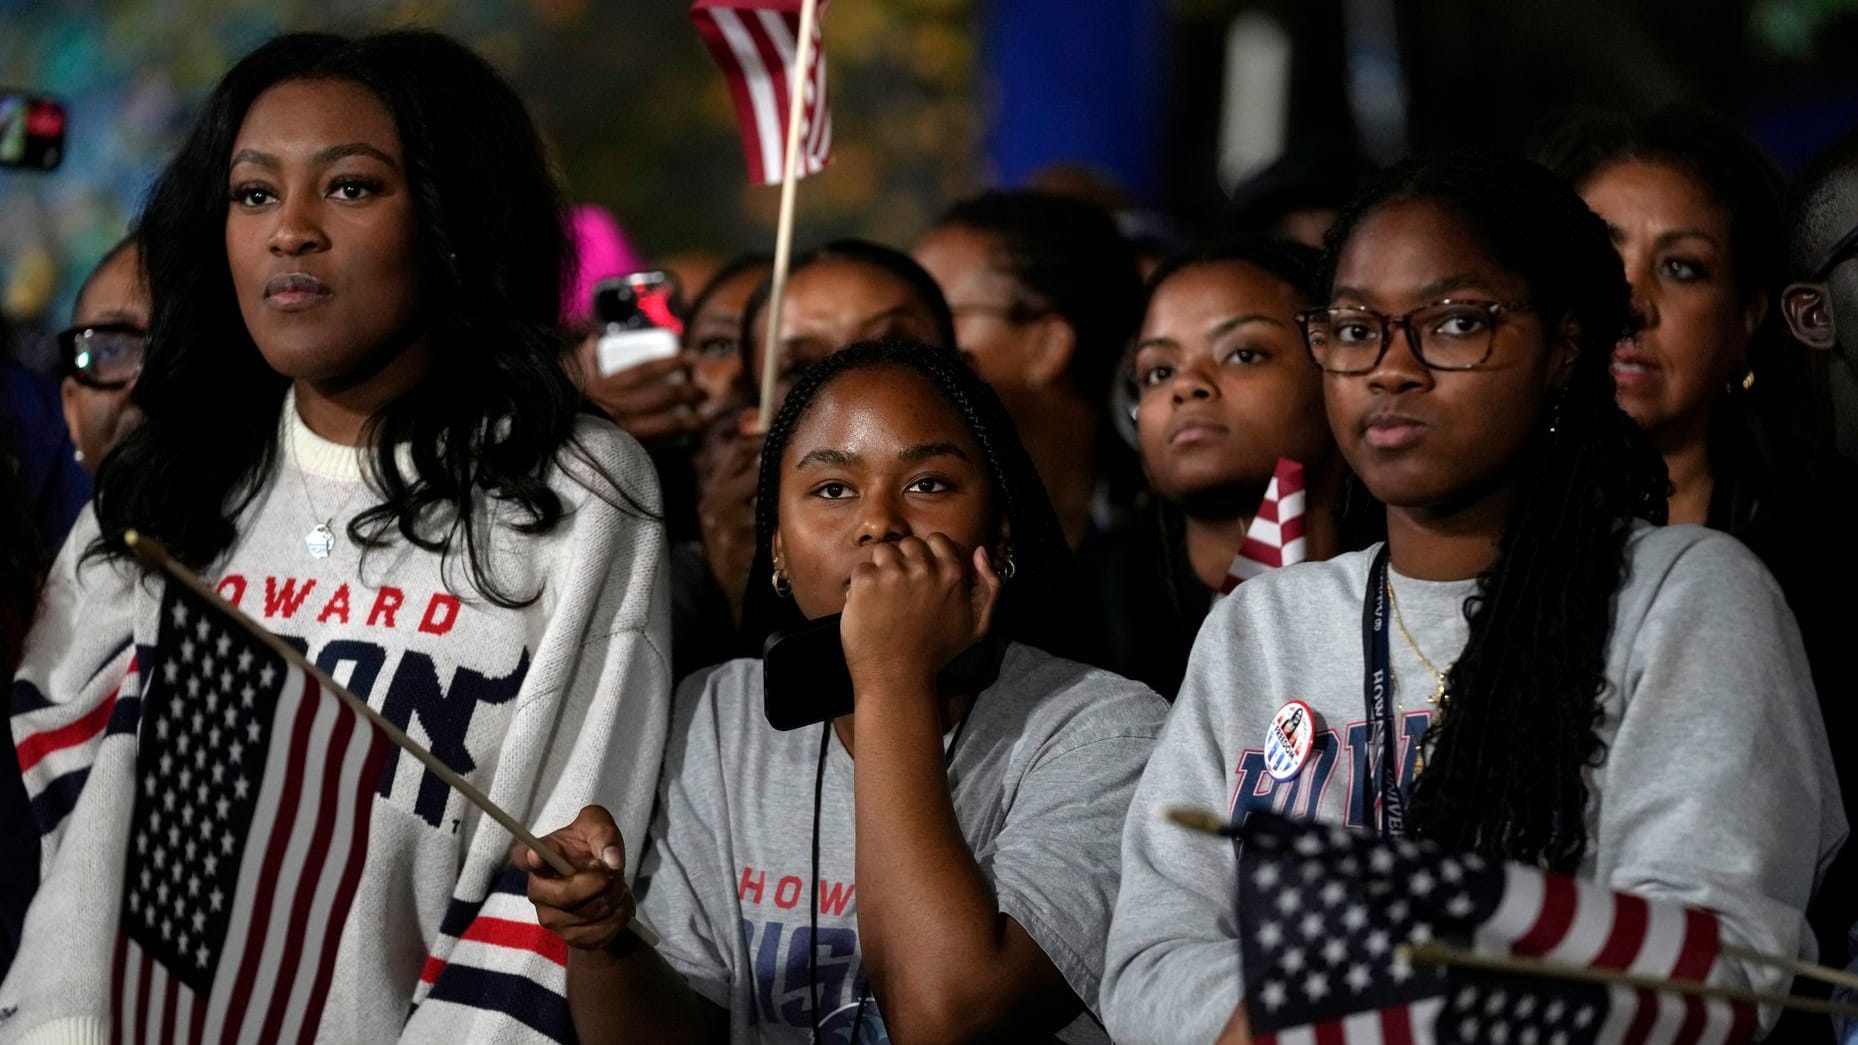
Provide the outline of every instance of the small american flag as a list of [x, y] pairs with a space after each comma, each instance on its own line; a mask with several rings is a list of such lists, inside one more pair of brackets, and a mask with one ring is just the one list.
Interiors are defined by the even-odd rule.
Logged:
[[1239, 552], [1229, 568], [1219, 594], [1228, 594], [1244, 581], [1272, 569], [1303, 562], [1306, 556], [1305, 529], [1306, 494], [1303, 465], [1296, 461], [1280, 457], [1257, 513], [1248, 528]]
[[[744, 144], [751, 184], [776, 184], [782, 180], [792, 69], [795, 63], [802, 0], [697, 0], [689, 14], [724, 74]], [[820, 172], [830, 160], [832, 132], [821, 29], [827, 4], [820, 0], [812, 31], [811, 57], [805, 77], [796, 177]]]
[[1719, 920], [1710, 912], [1647, 900], [1538, 869], [1445, 853], [1434, 845], [1405, 838], [1388, 839], [1252, 812], [1240, 830], [1240, 926], [1249, 1024], [1257, 1045], [1356, 1045], [1390, 1043], [1487, 1043], [1491, 1045], [1578, 1045], [1649, 1042], [1720, 1044], [1752, 1040], [1754, 1011], [1745, 1005], [1667, 993], [1555, 979], [1412, 964], [1396, 950], [1403, 944], [1448, 943], [1486, 955], [1520, 956], [1660, 978], [1706, 981], [1719, 958]]
[[335, 954], [366, 855], [372, 801], [388, 741], [374, 725], [252, 636], [220, 606], [170, 580], [163, 599], [160, 633], [144, 699], [120, 924], [113, 966], [115, 1040], [119, 1042], [307, 1042], [314, 1039], [331, 979]]

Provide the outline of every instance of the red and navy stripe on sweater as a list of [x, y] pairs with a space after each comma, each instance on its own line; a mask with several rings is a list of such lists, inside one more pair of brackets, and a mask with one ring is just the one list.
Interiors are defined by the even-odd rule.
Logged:
[[[39, 835], [43, 837], [55, 831], [75, 807], [104, 737], [136, 732], [141, 707], [139, 663], [146, 661], [153, 650], [139, 646], [118, 683], [102, 694], [101, 699], [86, 709], [67, 709], [56, 724], [49, 724], [15, 739], [15, 753]], [[60, 707], [27, 678], [15, 679], [11, 696], [11, 714], [16, 719]], [[99, 676], [112, 668], [131, 643], [127, 641], [113, 649], [83, 688], [89, 691]]]
[[575, 1041], [565, 995], [567, 945], [537, 922], [533, 907], [526, 895], [526, 873], [511, 865], [496, 879], [485, 898], [471, 899], [454, 896], [441, 923], [440, 934], [423, 969], [414, 1004], [452, 1003], [497, 1012], [563, 1044]]

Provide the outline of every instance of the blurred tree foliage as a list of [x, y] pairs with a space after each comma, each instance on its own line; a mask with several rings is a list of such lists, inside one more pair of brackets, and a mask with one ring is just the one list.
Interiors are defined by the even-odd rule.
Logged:
[[[571, 199], [612, 208], [646, 256], [771, 247], [778, 189], [749, 186], [724, 82], [689, 22], [684, 0], [151, 0], [0, 0], [0, 83], [53, 94], [68, 102], [72, 117], [66, 162], [51, 174], [0, 173], [0, 306], [21, 319], [63, 314], [82, 275], [123, 232], [199, 101], [238, 56], [275, 33], [294, 28], [354, 32], [404, 25], [430, 26], [463, 39], [496, 64], [524, 95], [553, 152]], [[906, 243], [945, 201], [973, 187], [982, 114], [975, 103], [975, 0], [832, 0], [825, 25], [836, 143], [833, 166], [801, 185], [797, 240], [801, 245], [847, 233]]]

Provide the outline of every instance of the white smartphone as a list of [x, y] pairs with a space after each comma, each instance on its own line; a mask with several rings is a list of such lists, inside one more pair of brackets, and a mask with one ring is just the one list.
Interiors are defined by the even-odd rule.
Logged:
[[680, 350], [679, 340], [671, 331], [656, 327], [648, 327], [629, 329], [610, 324], [597, 342], [596, 359], [601, 376], [609, 376], [647, 362], [677, 356]]

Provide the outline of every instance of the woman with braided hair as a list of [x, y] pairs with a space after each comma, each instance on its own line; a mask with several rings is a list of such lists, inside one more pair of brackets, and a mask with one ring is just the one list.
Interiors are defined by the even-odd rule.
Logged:
[[1067, 644], [1061, 614], [1068, 557], [1055, 514], [998, 398], [949, 350], [909, 341], [856, 343], [801, 373], [768, 431], [757, 502], [758, 555], [746, 620], [756, 652], [768, 634], [842, 612], [837, 630], [851, 689], [850, 709], [784, 732], [772, 727], [774, 650], [690, 677], [678, 697], [655, 823], [645, 844], [636, 911], [658, 942], [626, 928], [635, 902], [619, 870], [631, 845], [597, 806], [544, 840], [583, 870], [556, 878], [533, 853], [522, 853], [540, 920], [569, 944], [569, 996], [580, 1041], [729, 1042], [1105, 1041], [1094, 1015], [1118, 860], [1118, 829], [1166, 705], [1144, 686], [1047, 653]]
[[[1458, 849], [1574, 874], [1606, 886], [1715, 910], [1735, 943], [1773, 954], [1813, 953], [1801, 910], [1846, 830], [1798, 631], [1774, 580], [1739, 542], [1699, 526], [1663, 526], [1666, 477], [1656, 450], [1615, 403], [1609, 358], [1628, 321], [1628, 288], [1605, 226], [1562, 181], [1528, 160], [1475, 150], [1402, 163], [1381, 174], [1339, 220], [1329, 238], [1323, 282], [1327, 304], [1300, 315], [1336, 440], [1357, 481], [1355, 501], [1383, 507], [1387, 541], [1353, 554], [1255, 577], [1215, 610], [1199, 635], [1174, 712], [1132, 804], [1124, 839], [1124, 882], [1109, 943], [1105, 1020], [1120, 1042], [1207, 1041], [1218, 1035], [1261, 970], [1239, 969], [1233, 853], [1163, 824], [1158, 810], [1177, 805], [1275, 809], [1388, 835], [1404, 831]], [[1299, 699], [1316, 715], [1314, 745], [1295, 771], [1267, 772], [1262, 748], [1277, 708]], [[1770, 968], [1732, 965], [1730, 973], [1761, 989], [1785, 988]], [[1391, 673], [1385, 700], [1370, 702], [1363, 673]], [[1392, 626], [1369, 631], [1365, 609], [1379, 607]]]

